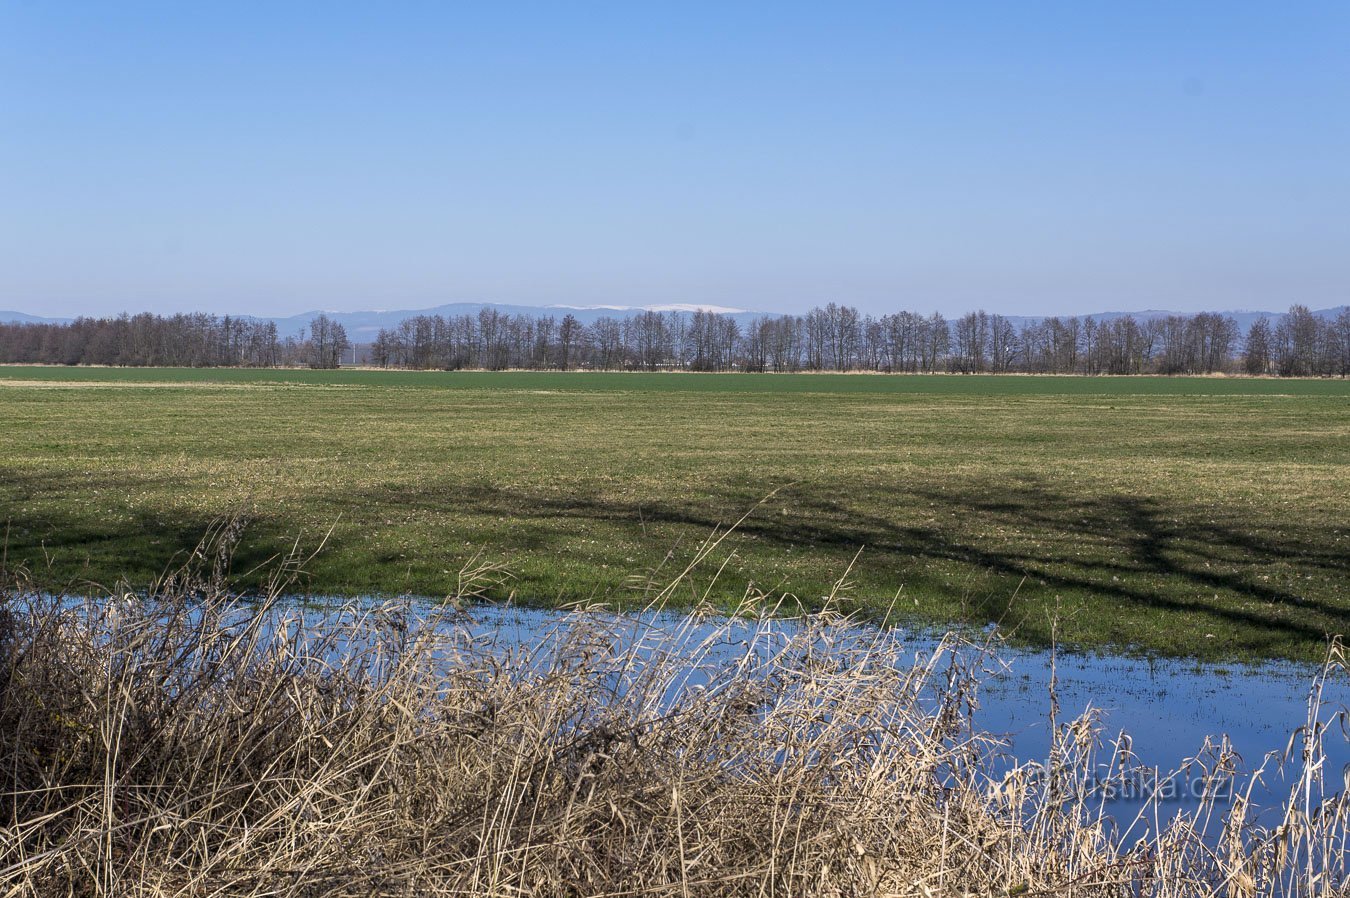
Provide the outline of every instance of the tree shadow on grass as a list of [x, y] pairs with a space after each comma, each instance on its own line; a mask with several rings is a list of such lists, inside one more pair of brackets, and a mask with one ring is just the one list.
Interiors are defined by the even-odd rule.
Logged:
[[[4, 562], [0, 574], [14, 574], [21, 570], [36, 589], [73, 594], [101, 594], [122, 581], [141, 589], [185, 563], [219, 521], [238, 516], [246, 523], [243, 537], [233, 549], [231, 572], [237, 576], [242, 589], [264, 586], [280, 559], [294, 544], [296, 534], [284, 532], [270, 521], [249, 520], [243, 509], [223, 505], [214, 511], [130, 507], [124, 498], [150, 488], [163, 490], [166, 478], [125, 475], [83, 476], [74, 490], [69, 477], [51, 473], [0, 470], [0, 538]], [[44, 501], [51, 497], [93, 496], [105, 497], [105, 505]]]
[[[1091, 599], [1091, 614], [1110, 613], [1125, 622], [1179, 614], [1194, 627], [1208, 620], [1228, 631], [1226, 650], [1264, 654], [1288, 653], [1295, 644], [1309, 657], [1317, 656], [1328, 635], [1350, 630], [1350, 559], [1325, 521], [1273, 521], [1240, 508], [1218, 509], [1196, 506], [1174, 497], [1126, 494], [1086, 495], [1065, 490], [1046, 478], [1029, 476], [1013, 481], [877, 484], [832, 491], [815, 484], [788, 487], [742, 524], [729, 545], [753, 554], [793, 551], [796, 557], [818, 552], [822, 567], [837, 566], [865, 546], [856, 578], [888, 595], [898, 586], [939, 591], [954, 608], [970, 580], [959, 573], [994, 577], [967, 616], [975, 620], [1028, 619], [1032, 641], [1050, 638], [1043, 621], [1031, 620], [1027, 612], [1052, 607], [1056, 595]], [[662, 525], [695, 540], [734, 521], [760, 498], [745, 485], [729, 485], [717, 503], [624, 501], [577, 494], [562, 496], [502, 487], [445, 483], [416, 489], [384, 490], [361, 499], [406, 508], [529, 521], [538, 551], [562, 551], [566, 546], [566, 521], [596, 522], [637, 535]], [[540, 532], [556, 534], [555, 545], [538, 545]], [[1275, 567], [1287, 573], [1286, 582], [1268, 578]]]
[[[1281, 518], [1259, 509], [1203, 507], [1174, 496], [1078, 493], [1047, 477], [1025, 476], [1012, 481], [983, 479], [852, 484], [807, 483], [785, 487], [747, 519], [728, 544], [754, 563], [790, 556], [798, 570], [814, 567], [818, 581], [830, 579], [864, 546], [854, 577], [873, 599], [889, 598], [897, 588], [940, 603], [939, 613], [974, 621], [1022, 621], [1027, 639], [1048, 640], [1045, 612], [1062, 596], [1085, 605], [1096, 640], [1131, 641], [1131, 629], [1150, 624], [1159, 632], [1140, 641], [1154, 647], [1193, 644], [1205, 634], [1182, 637], [1166, 631], [1176, 624], [1222, 630], [1228, 651], [1316, 657], [1328, 634], [1350, 630], [1350, 557], [1338, 522]], [[712, 500], [621, 500], [575, 492], [564, 494], [443, 480], [419, 485], [392, 484], [355, 495], [338, 490], [317, 498], [326, 507], [351, 509], [314, 566], [326, 587], [394, 592], [406, 588], [408, 560], [374, 547], [389, 508], [412, 516], [398, 526], [415, 528], [446, 514], [471, 526], [486, 521], [511, 524], [489, 552], [539, 558], [582, 555], [574, 540], [579, 528], [644, 546], [647, 561], [679, 543], [691, 544], [738, 519], [768, 492], [767, 484], [726, 483]], [[126, 497], [151, 484], [144, 478], [109, 476], [80, 483], [78, 490], [56, 475], [0, 470], [0, 527], [9, 527], [6, 549], [11, 567], [21, 561], [37, 572], [54, 556], [62, 581], [125, 579], [142, 586], [191, 553], [212, 522], [233, 509], [192, 512], [121, 507], [106, 515], [85, 505], [33, 501], [50, 495]], [[294, 544], [298, 523], [264, 514], [251, 525], [234, 561], [236, 573], [261, 567]]]

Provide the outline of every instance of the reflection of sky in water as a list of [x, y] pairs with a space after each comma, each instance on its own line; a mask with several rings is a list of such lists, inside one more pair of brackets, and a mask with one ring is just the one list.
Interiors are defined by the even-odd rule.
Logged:
[[[1278, 663], [1255, 666], [1199, 666], [1195, 662], [1092, 655], [1060, 655], [1057, 660], [1057, 686], [1062, 718], [1075, 716], [1091, 706], [1102, 711], [1102, 738], [1110, 740], [1122, 731], [1129, 734], [1140, 763], [1167, 771], [1176, 770], [1202, 750], [1207, 739], [1226, 735], [1242, 759], [1238, 770], [1247, 773], [1260, 766], [1269, 752], [1285, 752], [1295, 731], [1307, 721], [1309, 693], [1316, 673], [1311, 667]], [[1023, 759], [1044, 757], [1049, 745], [1048, 707], [1049, 667], [1047, 653], [1005, 650], [999, 653], [1009, 670], [985, 684], [977, 725], [1010, 737], [1015, 755]], [[1337, 723], [1322, 742], [1327, 753], [1326, 786], [1328, 794], [1342, 790], [1350, 753], [1350, 739]], [[1287, 769], [1272, 761], [1262, 776], [1267, 789], [1255, 791], [1257, 808], [1286, 801], [1300, 754], [1297, 742], [1292, 751], [1294, 764]], [[1324, 688], [1319, 719], [1330, 720], [1350, 702], [1350, 680], [1342, 672]], [[1178, 808], [1197, 803], [1187, 799], [1189, 784], [1179, 785]]]
[[[1093, 707], [1101, 712], [1101, 739], [1108, 743], [1122, 731], [1129, 733], [1138, 763], [1165, 772], [1177, 770], [1203, 750], [1207, 739], [1226, 735], [1241, 757], [1240, 773], [1259, 768], [1268, 752], [1285, 752], [1292, 734], [1306, 721], [1309, 692], [1316, 672], [1310, 666], [1276, 662], [1257, 665], [1202, 665], [1193, 661], [1087, 654], [1060, 654], [1055, 665], [1061, 723]], [[1050, 659], [1049, 652], [1002, 647], [979, 689], [975, 724], [979, 729], [1008, 738], [1012, 756], [1021, 761], [1044, 761], [1050, 751], [1049, 709]], [[662, 645], [668, 650], [686, 649], [726, 627], [725, 637], [708, 658], [738, 659], [752, 643], [765, 659], [793, 629], [792, 621], [733, 623], [715, 618], [689, 628], [678, 614], [650, 614], [641, 620], [605, 619], [617, 643], [633, 643], [638, 658], [669, 639], [680, 643]], [[465, 621], [470, 634], [508, 651], [556, 640], [560, 612], [488, 606], [474, 609]], [[1350, 760], [1350, 737], [1335, 723], [1325, 738], [1327, 795], [1341, 790]], [[1289, 795], [1291, 773], [1271, 763], [1254, 795], [1257, 807], [1281, 804]], [[1342, 671], [1326, 684], [1320, 718], [1327, 721], [1350, 703], [1350, 679]], [[901, 636], [908, 658], [930, 655], [938, 643], [934, 636], [912, 633]], [[1189, 795], [1190, 781], [1178, 779], [1175, 797], [1163, 806], [1178, 810], [1197, 804]], [[1132, 817], [1139, 802], [1118, 798], [1113, 808], [1122, 823]], [[705, 678], [700, 671], [691, 671], [683, 683], [696, 684]], [[1101, 753], [1102, 764], [1110, 761], [1109, 745]]]
[[[1182, 767], [1210, 741], [1226, 735], [1240, 755], [1239, 776], [1260, 767], [1268, 753], [1286, 751], [1292, 734], [1307, 721], [1309, 691], [1317, 672], [1311, 666], [1277, 662], [1254, 665], [1201, 665], [1194, 661], [1146, 659], [1113, 655], [1059, 654], [1056, 664], [1059, 722], [1067, 722], [1090, 708], [1100, 710], [1100, 765], [1112, 760], [1110, 744], [1122, 730], [1130, 735], [1137, 764], [1166, 774]], [[634, 682], [633, 670], [658, 658], [700, 658], [699, 666], [679, 665], [664, 695], [644, 698], [668, 706], [684, 690], [706, 684], [730, 664], [743, 662], [750, 647], [754, 663], [768, 665], [799, 627], [792, 620], [730, 621], [716, 616], [697, 621], [671, 611], [628, 616], [597, 612], [586, 616], [587, 627], [575, 627], [578, 617], [562, 611], [487, 605], [445, 616], [450, 637], [442, 650], [448, 663], [458, 648], [479, 659], [485, 650], [518, 673], [547, 669], [561, 640], [592, 640], [603, 658], [624, 660], [609, 676], [609, 685], [619, 695]], [[1050, 653], [1001, 646], [993, 658], [982, 659], [975, 729], [1007, 739], [1009, 754], [995, 765], [995, 774], [1015, 762], [1045, 762], [1050, 750]], [[1325, 737], [1325, 797], [1341, 792], [1350, 769], [1350, 734], [1335, 717], [1350, 704], [1350, 676], [1340, 670], [1326, 683], [1319, 719], [1332, 722]], [[1253, 791], [1253, 822], [1274, 825], [1274, 810], [1288, 800], [1299, 753], [1296, 743], [1290, 769], [1268, 763], [1262, 781]], [[933, 634], [891, 630], [887, 635], [901, 644], [906, 664], [931, 658], [940, 641]], [[839, 646], [859, 646], [879, 637], [875, 628], [835, 629], [809, 649], [827, 654]], [[277, 609], [283, 617], [298, 613], [317, 625], [342, 601], [309, 599]], [[1194, 780], [1178, 779], [1175, 792], [1155, 810], [1164, 815], [1197, 806], [1189, 791]], [[1109, 811], [1126, 828], [1144, 802], [1117, 796]], [[408, 604], [396, 603], [418, 617], [433, 605], [411, 599]], [[948, 665], [945, 661], [935, 667], [935, 684]], [[978, 648], [961, 648], [968, 658], [978, 658]], [[341, 651], [346, 642], [329, 643], [329, 651]]]

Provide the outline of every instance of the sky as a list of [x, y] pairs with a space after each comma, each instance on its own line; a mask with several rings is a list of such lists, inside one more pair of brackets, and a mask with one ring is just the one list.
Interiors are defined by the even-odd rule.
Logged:
[[0, 308], [50, 316], [194, 310], [265, 315], [331, 310], [418, 308], [451, 302], [595, 305], [704, 304], [796, 313], [833, 300], [876, 313], [905, 309], [1038, 315], [1163, 308], [1184, 311], [1336, 306], [1350, 299], [1350, 3], [1338, 2], [716, 3], [173, 2], [0, 0]]

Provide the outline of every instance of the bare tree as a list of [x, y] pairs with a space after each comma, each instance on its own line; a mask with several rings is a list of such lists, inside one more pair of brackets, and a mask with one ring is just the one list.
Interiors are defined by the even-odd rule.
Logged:
[[344, 327], [339, 323], [333, 321], [321, 313], [311, 321], [309, 326], [310, 336], [308, 343], [309, 365], [314, 368], [338, 368], [343, 354], [350, 346]]
[[1253, 322], [1249, 329], [1245, 342], [1243, 362], [1244, 370], [1249, 374], [1261, 376], [1270, 372], [1274, 337], [1268, 318], [1262, 317]]

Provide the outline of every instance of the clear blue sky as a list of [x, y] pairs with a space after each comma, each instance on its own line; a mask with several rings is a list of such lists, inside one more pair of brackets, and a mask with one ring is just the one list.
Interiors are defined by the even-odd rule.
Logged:
[[451, 301], [641, 305], [682, 301], [795, 312], [833, 299], [876, 312], [905, 308], [1038, 314], [1153, 308], [1185, 310], [1337, 305], [1350, 301], [1350, 2], [1300, 3], [560, 3], [20, 2], [0, 0], [0, 308], [50, 315], [183, 310], [284, 314], [307, 310], [422, 307]]

